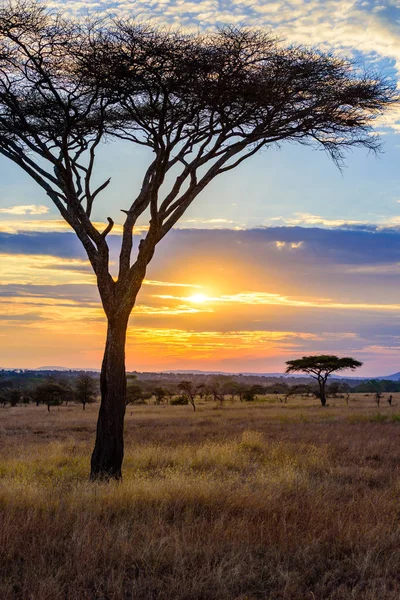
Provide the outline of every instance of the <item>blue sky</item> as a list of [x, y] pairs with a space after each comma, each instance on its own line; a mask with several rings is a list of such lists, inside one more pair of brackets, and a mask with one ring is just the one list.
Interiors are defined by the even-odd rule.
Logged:
[[[323, 151], [293, 144], [271, 147], [212, 183], [182, 218], [178, 230], [165, 240], [150, 268], [137, 308], [132, 317], [127, 357], [131, 369], [201, 368], [240, 371], [282, 371], [284, 361], [305, 353], [328, 352], [351, 354], [364, 361], [363, 375], [386, 374], [400, 370], [400, 107], [395, 107], [375, 124], [381, 134], [382, 152], [376, 156], [358, 148], [351, 151], [341, 172]], [[0, 157], [0, 252], [2, 256], [0, 335], [5, 342], [0, 352], [0, 366], [33, 366], [49, 362], [78, 367], [99, 367], [105, 325], [91, 273], [77, 242], [65, 230], [48, 198], [19, 168]], [[299, 0], [268, 2], [245, 0], [236, 2], [165, 0], [110, 3], [100, 2], [51, 2], [76, 15], [90, 11], [134, 13], [162, 24], [202, 30], [229, 23], [267, 28], [288, 43], [313, 45], [355, 58], [360, 64], [396, 78], [400, 69], [400, 1], [370, 2]], [[103, 223], [109, 215], [121, 224], [121, 211], [136, 193], [150, 156], [146, 151], [121, 142], [102, 146], [98, 156], [98, 177], [112, 176], [112, 183], [97, 203], [94, 219]], [[199, 289], [209, 299], [205, 303], [190, 302], [190, 291]], [[222, 356], [220, 349], [231, 345], [233, 349]], [[110, 238], [117, 252], [118, 236]], [[25, 341], [35, 336], [37, 344]]]

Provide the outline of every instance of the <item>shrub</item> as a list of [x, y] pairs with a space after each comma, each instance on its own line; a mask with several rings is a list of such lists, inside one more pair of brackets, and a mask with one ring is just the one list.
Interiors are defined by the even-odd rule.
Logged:
[[171, 398], [170, 404], [173, 405], [188, 405], [188, 398], [185, 396], [181, 395], [173, 398]]

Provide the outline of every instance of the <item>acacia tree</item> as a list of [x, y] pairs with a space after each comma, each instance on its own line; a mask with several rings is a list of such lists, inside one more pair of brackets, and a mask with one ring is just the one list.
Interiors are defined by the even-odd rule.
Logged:
[[[127, 323], [157, 245], [206, 186], [216, 177], [230, 171], [265, 147], [283, 142], [315, 143], [339, 163], [346, 148], [356, 145], [377, 148], [376, 138], [371, 135], [371, 123], [394, 98], [394, 88], [380, 78], [356, 73], [347, 61], [313, 50], [283, 46], [263, 32], [230, 27], [209, 35], [160, 30], [132, 21], [71, 21], [28, 0], [18, 1], [0, 8], [0, 153], [21, 167], [44, 190], [81, 241], [94, 271], [107, 320], [107, 338], [100, 379], [101, 399], [95, 446], [91, 463], [91, 478], [120, 478], [123, 455], [123, 428], [126, 396], [125, 349]], [[111, 217], [102, 229], [93, 221], [93, 203], [111, 182], [108, 177], [94, 186], [97, 147], [103, 139], [119, 138], [151, 150], [152, 156], [135, 198], [126, 204], [117, 278], [110, 273], [107, 237], [114, 223]], [[133, 252], [133, 230], [139, 216], [149, 212], [149, 226], [135, 256]]]
[[83, 410], [85, 410], [86, 404], [96, 402], [97, 396], [97, 383], [94, 378], [87, 373], [82, 372], [78, 376], [76, 380], [75, 387], [75, 397], [78, 402], [82, 404]]
[[187, 380], [183, 380], [178, 384], [178, 388], [183, 394], [185, 396], [192, 406], [194, 411], [196, 411], [196, 406], [195, 402], [197, 393], [197, 389], [194, 385], [192, 381]]
[[34, 393], [35, 395], [37, 406], [41, 402], [47, 405], [48, 412], [50, 412], [50, 406], [58, 406], [62, 404], [71, 394], [71, 389], [70, 389], [62, 384], [51, 380], [49, 380], [36, 386]]
[[315, 355], [313, 356], [306, 356], [299, 359], [288, 361], [286, 362], [287, 366], [286, 373], [293, 373], [300, 372], [305, 373], [317, 381], [319, 388], [319, 396], [322, 406], [326, 406], [326, 383], [329, 377], [333, 373], [349, 369], [353, 371], [357, 368], [362, 366], [362, 363], [350, 357], [344, 357], [340, 358], [334, 355]]

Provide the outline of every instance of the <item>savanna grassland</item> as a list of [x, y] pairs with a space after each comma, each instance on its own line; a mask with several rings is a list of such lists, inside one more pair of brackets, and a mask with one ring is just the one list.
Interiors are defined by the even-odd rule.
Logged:
[[0, 409], [0, 550], [0, 599], [47, 600], [234, 600], [317, 600], [379, 600], [400, 599], [400, 394], [395, 394], [392, 408], [383, 399], [379, 412], [372, 396], [352, 395], [348, 407], [342, 399], [329, 400], [330, 406], [324, 409], [313, 399], [293, 398], [285, 405], [273, 397], [253, 404], [229, 403], [217, 410], [213, 403], [200, 403], [195, 414], [189, 406], [128, 406], [123, 483], [88, 483], [88, 472], [98, 406], [83, 410], [77, 406], [62, 406], [47, 412], [46, 406], [23, 406]]

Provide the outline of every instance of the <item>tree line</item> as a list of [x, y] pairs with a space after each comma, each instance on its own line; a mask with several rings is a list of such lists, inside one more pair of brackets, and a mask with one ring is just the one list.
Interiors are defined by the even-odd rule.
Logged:
[[[158, 405], [190, 405], [195, 412], [198, 401], [214, 402], [222, 408], [225, 403], [237, 401], [248, 403], [254, 402], [266, 396], [275, 397], [277, 401], [286, 404], [292, 397], [313, 397], [320, 400], [319, 386], [314, 382], [290, 383], [279, 380], [264, 385], [239, 382], [232, 377], [220, 375], [203, 378], [196, 377], [184, 379], [180, 381], [166, 381], [161, 384], [157, 379], [140, 381], [134, 374], [127, 374], [127, 384], [126, 405], [143, 405], [151, 403]], [[42, 376], [37, 383], [32, 377], [28, 380], [4, 378], [0, 379], [0, 407], [34, 404], [47, 406], [48, 412], [53, 407], [74, 403], [81, 404], [83, 409], [88, 405], [98, 401], [100, 392], [98, 377], [86, 372], [81, 372], [70, 377]], [[333, 379], [326, 386], [326, 397], [341, 398], [348, 404], [350, 393], [363, 393], [372, 394], [378, 407], [384, 393], [400, 392], [400, 382], [388, 380], [374, 380], [358, 382], [353, 385], [346, 381]]]

